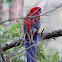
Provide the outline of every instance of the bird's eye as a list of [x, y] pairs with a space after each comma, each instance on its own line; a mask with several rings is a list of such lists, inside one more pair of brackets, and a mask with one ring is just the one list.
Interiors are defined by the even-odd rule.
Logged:
[[39, 8], [39, 12], [41, 9], [42, 8]]

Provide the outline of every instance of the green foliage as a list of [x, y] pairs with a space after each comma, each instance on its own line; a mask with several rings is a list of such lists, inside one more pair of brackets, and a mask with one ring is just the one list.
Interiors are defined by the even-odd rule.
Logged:
[[[43, 42], [39, 45], [40, 47], [40, 51], [37, 52], [39, 52], [39, 56], [37, 53], [37, 60], [41, 61], [42, 62], [59, 62], [60, 60], [60, 58], [58, 54], [58, 51], [53, 54], [52, 56], [50, 55], [45, 54], [44, 51], [44, 47], [43, 49], [44, 42]], [[40, 59], [39, 57], [40, 54]]]
[[6, 4], [7, 3], [6, 0], [3, 0], [3, 3]]
[[19, 22], [16, 24], [10, 24], [9, 26], [5, 26], [5, 24], [0, 25], [0, 36], [3, 36], [1, 37], [0, 38], [0, 39], [2, 43], [6, 43], [6, 42], [11, 40], [17, 37], [22, 37], [22, 28], [21, 30], [22, 26], [21, 28], [22, 24], [23, 18], [20, 22], [19, 24]]
[[[25, 57], [25, 52], [18, 54], [11, 58], [10, 61], [13, 62], [26, 62]], [[25, 49], [23, 45], [20, 49], [19, 47], [19, 50], [16, 51], [17, 54], [19, 51], [23, 51]], [[18, 48], [17, 46], [16, 50]]]
[[11, 35], [11, 37], [18, 37], [20, 35], [19, 30], [20, 32], [20, 28], [19, 24], [11, 24], [8, 29], [8, 31]]
[[56, 52], [52, 57], [52, 62], [58, 61], [56, 62], [58, 62], [60, 58], [58, 55], [58, 52]]
[[24, 60], [21, 60], [21, 55], [19, 55], [19, 56], [15, 58], [15, 57], [10, 60], [12, 62], [26, 62], [24, 58]]

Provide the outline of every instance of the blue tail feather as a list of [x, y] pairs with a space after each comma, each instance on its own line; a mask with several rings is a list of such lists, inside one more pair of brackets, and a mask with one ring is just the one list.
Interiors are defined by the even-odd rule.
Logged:
[[[36, 62], [36, 58], [37, 50], [37, 44], [39, 37], [38, 33], [34, 38], [33, 41], [34, 39], [35, 43], [28, 43], [25, 41], [24, 43], [26, 51], [26, 62]], [[28, 49], [26, 49], [27, 47]], [[33, 47], [31, 47], [31, 46], [32, 46]], [[30, 48], [29, 48], [29, 47], [30, 47]]]

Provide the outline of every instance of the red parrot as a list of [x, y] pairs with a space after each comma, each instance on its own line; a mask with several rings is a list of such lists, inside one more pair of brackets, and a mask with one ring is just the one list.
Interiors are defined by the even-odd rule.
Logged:
[[[39, 40], [39, 34], [38, 33], [41, 24], [41, 22], [40, 22], [40, 16], [39, 16], [41, 12], [41, 8], [40, 7], [35, 7], [31, 9], [27, 16], [26, 16], [26, 18], [24, 18], [24, 34], [25, 34], [25, 41], [24, 41], [24, 45], [26, 50], [25, 52], [26, 52], [26, 62], [36, 62], [37, 46]], [[33, 16], [33, 17], [29, 17], [29, 16]], [[35, 18], [34, 16], [36, 16]], [[38, 15], [38, 16], [37, 16]]]

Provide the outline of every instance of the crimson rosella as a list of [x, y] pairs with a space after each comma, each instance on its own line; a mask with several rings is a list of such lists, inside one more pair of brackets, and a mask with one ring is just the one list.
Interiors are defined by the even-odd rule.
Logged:
[[[41, 24], [40, 21], [40, 16], [39, 16], [41, 12], [41, 8], [39, 7], [35, 7], [33, 8], [32, 8], [26, 17], [25, 19], [24, 17], [24, 29], [25, 39], [24, 44], [26, 51], [26, 62], [36, 62], [37, 49], [37, 45], [39, 40], [39, 36], [38, 32]], [[29, 18], [29, 16], [30, 16], [30, 17]], [[33, 17], [32, 18], [32, 16], [33, 16]]]

